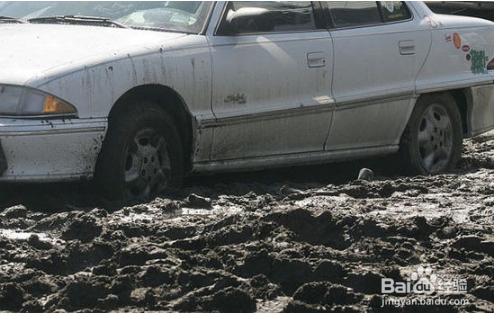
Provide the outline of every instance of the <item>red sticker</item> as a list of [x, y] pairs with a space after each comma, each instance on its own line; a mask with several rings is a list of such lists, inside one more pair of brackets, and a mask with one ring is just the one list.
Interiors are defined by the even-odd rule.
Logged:
[[468, 45], [463, 45], [462, 47], [462, 51], [465, 52], [469, 52], [470, 50], [470, 46]]

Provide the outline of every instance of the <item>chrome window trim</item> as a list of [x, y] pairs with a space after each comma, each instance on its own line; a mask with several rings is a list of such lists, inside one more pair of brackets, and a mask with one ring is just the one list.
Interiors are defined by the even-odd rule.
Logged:
[[[376, 27], [397, 24], [411, 22], [414, 20], [414, 15], [412, 11], [406, 1], [401, 1], [404, 3], [410, 14], [410, 18], [401, 20], [387, 22], [383, 21], [380, 23], [375, 23], [355, 26], [337, 27], [334, 24], [334, 20], [326, 3], [328, 1], [325, 1], [325, 5], [323, 7], [329, 17], [329, 20], [331, 24], [329, 28], [329, 30], [339, 31], [344, 30], [350, 30], [354, 29], [372, 27]], [[382, 19], [383, 19], [382, 15], [379, 9], [379, 14], [381, 18]], [[378, 9], [379, 7], [379, 1], [375, 1], [377, 2]]]

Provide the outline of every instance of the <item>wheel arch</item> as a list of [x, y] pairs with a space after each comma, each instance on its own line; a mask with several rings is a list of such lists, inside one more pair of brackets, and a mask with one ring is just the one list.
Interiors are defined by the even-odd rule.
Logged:
[[418, 96], [415, 104], [423, 97], [428, 95], [441, 94], [447, 94], [451, 96], [455, 102], [458, 108], [462, 123], [463, 136], [468, 137], [471, 131], [470, 122], [470, 117], [472, 105], [472, 94], [470, 88], [459, 88], [461, 89], [456, 89], [436, 91], [432, 92], [424, 93]]
[[452, 96], [456, 103], [459, 111], [462, 122], [463, 136], [468, 137], [471, 131], [470, 122], [470, 117], [472, 105], [472, 95], [470, 89], [466, 88], [462, 89], [451, 90], [447, 92]]
[[114, 104], [111, 109], [108, 118], [110, 128], [113, 120], [130, 105], [132, 101], [146, 100], [154, 103], [158, 105], [172, 117], [184, 146], [184, 160], [186, 170], [190, 170], [192, 165], [192, 156], [193, 134], [194, 118], [184, 100], [180, 94], [170, 87], [158, 84], [149, 84], [135, 87], [129, 90], [120, 97]]

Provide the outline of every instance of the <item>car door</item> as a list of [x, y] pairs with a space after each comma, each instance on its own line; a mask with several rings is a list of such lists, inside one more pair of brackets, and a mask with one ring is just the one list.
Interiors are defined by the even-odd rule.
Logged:
[[326, 150], [339, 150], [397, 145], [411, 113], [414, 102], [415, 78], [424, 63], [430, 47], [430, 33], [426, 24], [416, 17], [408, 5], [400, 1], [379, 2], [367, 1], [330, 1], [322, 3], [330, 14], [332, 21], [331, 35], [334, 42], [334, 74], [333, 93], [337, 103], [329, 137], [326, 146]]
[[[213, 84], [212, 107], [216, 120], [208, 125], [212, 128], [213, 142], [211, 160], [226, 160], [308, 152], [322, 151], [327, 137], [331, 119], [333, 102], [331, 89], [332, 77], [332, 41], [326, 28], [320, 29], [311, 2], [252, 2], [226, 2], [219, 25], [212, 36], [208, 36], [211, 48], [213, 71]], [[234, 20], [238, 23], [235, 31], [232, 24]]]

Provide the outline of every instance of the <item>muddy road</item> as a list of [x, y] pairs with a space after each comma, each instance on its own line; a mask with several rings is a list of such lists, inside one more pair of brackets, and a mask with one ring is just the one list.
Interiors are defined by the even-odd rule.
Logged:
[[[457, 171], [451, 174], [428, 177], [397, 177], [390, 158], [373, 161], [191, 179], [186, 188], [172, 198], [157, 198], [149, 203], [128, 207], [111, 209], [97, 202], [88, 185], [12, 186], [0, 188], [0, 310], [17, 312], [104, 311], [303, 312], [315, 311], [350, 312], [404, 311], [493, 312], [494, 270], [493, 210], [494, 206], [493, 134], [489, 134], [465, 142], [465, 153]], [[457, 294], [437, 292], [430, 295], [448, 302], [443, 304], [397, 306], [383, 304], [386, 296], [381, 294], [382, 277], [404, 282], [422, 267], [448, 277], [465, 279], [466, 289]], [[377, 174], [373, 181], [355, 181], [360, 167], [370, 167]], [[418, 297], [414, 293], [390, 295], [406, 302]], [[450, 303], [456, 299], [466, 299], [467, 303]]]

